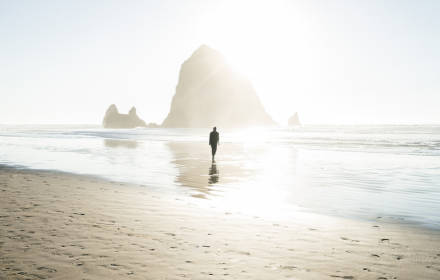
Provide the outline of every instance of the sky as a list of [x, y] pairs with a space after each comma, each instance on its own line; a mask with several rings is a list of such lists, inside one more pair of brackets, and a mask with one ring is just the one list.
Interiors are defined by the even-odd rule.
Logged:
[[195, 1], [176, 0], [172, 1], [80, 1], [45, 1], [0, 0], [0, 124], [100, 124], [107, 108], [115, 103], [121, 113], [127, 113], [132, 106], [136, 106], [138, 115], [148, 123], [154, 122], [161, 124], [169, 112], [181, 65], [200, 45], [205, 44], [221, 52], [231, 64], [251, 80], [266, 110], [276, 122], [286, 126], [288, 118], [298, 111], [302, 124], [440, 124], [440, 1], [371, 0], [345, 1], [330, 0], [316, 1]]

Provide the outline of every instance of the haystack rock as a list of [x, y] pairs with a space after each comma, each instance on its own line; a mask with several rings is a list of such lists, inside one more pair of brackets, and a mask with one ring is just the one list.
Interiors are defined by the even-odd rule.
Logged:
[[113, 103], [107, 110], [103, 120], [102, 124], [104, 128], [126, 128], [145, 127], [147, 126], [145, 122], [138, 117], [136, 112], [136, 108], [134, 106], [129, 112], [129, 114], [120, 114], [116, 106]]
[[295, 113], [288, 121], [288, 125], [291, 126], [301, 126], [301, 124], [299, 120], [299, 117], [297, 112], [295, 112]]
[[250, 80], [232, 67], [221, 53], [203, 44], [193, 53], [191, 57], [182, 64], [175, 93], [172, 100], [170, 112], [164, 121], [161, 127], [202, 128], [210, 128], [216, 126], [220, 128], [225, 127], [271, 126], [276, 124], [265, 110], [260, 101]]

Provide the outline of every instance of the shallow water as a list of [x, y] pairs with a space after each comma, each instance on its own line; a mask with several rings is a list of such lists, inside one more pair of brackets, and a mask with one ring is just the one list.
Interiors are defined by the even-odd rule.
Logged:
[[380, 217], [409, 221], [440, 228], [440, 126], [313, 126], [294, 128], [253, 129], [244, 131], [220, 131], [221, 138], [215, 165], [211, 163], [208, 141], [209, 130], [197, 129], [159, 129], [105, 130], [97, 126], [13, 126], [1, 125], [0, 130], [0, 163], [38, 169], [54, 169], [69, 172], [98, 175], [114, 180], [138, 183], [162, 191], [181, 194], [198, 198], [227, 211], [238, 211], [258, 215], [282, 215], [286, 212], [297, 209], [358, 218], [373, 219]]

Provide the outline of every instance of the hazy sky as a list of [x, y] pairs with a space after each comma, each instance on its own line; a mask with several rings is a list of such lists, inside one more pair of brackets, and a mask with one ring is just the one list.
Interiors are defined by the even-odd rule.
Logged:
[[13, 123], [100, 124], [108, 106], [115, 102], [120, 112], [125, 113], [134, 105], [138, 110], [138, 115], [147, 122], [161, 123], [168, 113], [181, 65], [200, 45], [205, 44], [223, 53], [231, 63], [250, 78], [267, 112], [280, 124], [286, 124], [288, 118], [297, 111], [304, 124], [389, 123], [440, 123], [440, 1], [327, 1], [131, 1], [0, 1], [0, 123]]

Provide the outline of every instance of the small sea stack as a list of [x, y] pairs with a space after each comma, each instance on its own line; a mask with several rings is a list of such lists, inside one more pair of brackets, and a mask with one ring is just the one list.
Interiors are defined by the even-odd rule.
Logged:
[[295, 113], [290, 119], [289, 117], [288, 124], [290, 126], [301, 126], [301, 124], [299, 120], [299, 117], [297, 112], [295, 112]]
[[128, 114], [120, 114], [115, 104], [112, 104], [107, 110], [102, 122], [103, 128], [124, 128], [147, 127], [146, 123], [141, 119], [137, 115], [135, 107], [132, 107]]

